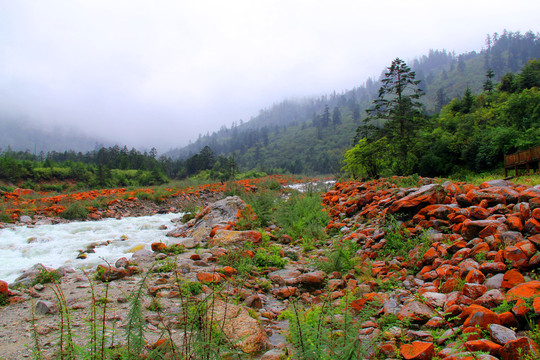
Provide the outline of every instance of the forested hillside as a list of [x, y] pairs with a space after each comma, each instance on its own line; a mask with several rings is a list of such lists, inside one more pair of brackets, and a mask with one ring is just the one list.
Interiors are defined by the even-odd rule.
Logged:
[[[380, 84], [380, 80], [367, 79], [360, 87], [344, 92], [297, 100], [289, 99], [263, 110], [249, 121], [234, 123], [229, 127], [223, 126], [219, 131], [202, 136], [185, 148], [173, 150], [165, 155], [174, 158], [186, 158], [199, 152], [203, 147], [208, 146], [217, 154], [233, 155], [241, 169], [256, 169], [269, 172], [314, 173], [333, 173], [340, 169], [344, 151], [351, 146], [355, 130], [366, 116], [365, 111], [376, 97]], [[501, 34], [487, 35], [485, 49], [459, 55], [445, 50], [434, 50], [410, 62], [422, 89], [426, 95], [421, 98], [427, 115], [435, 115], [454, 98], [462, 98], [468, 87], [474, 95], [483, 91], [487, 73], [491, 69], [489, 80], [495, 85], [505, 74], [518, 72], [529, 60], [540, 56], [540, 36], [532, 32], [524, 34], [505, 31]]]

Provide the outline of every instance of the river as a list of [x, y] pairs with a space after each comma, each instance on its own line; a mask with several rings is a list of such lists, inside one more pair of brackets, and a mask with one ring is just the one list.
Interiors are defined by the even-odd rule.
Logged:
[[[150, 249], [151, 243], [159, 241], [167, 242], [166, 233], [175, 227], [174, 223], [170, 220], [180, 218], [183, 214], [175, 213], [138, 217], [127, 217], [120, 219], [107, 219], [99, 221], [82, 221], [51, 225], [41, 225], [33, 227], [20, 226], [6, 229], [0, 229], [0, 279], [9, 283], [13, 281], [25, 270], [38, 263], [55, 268], [66, 265], [77, 269], [94, 267], [98, 264], [105, 264], [105, 260], [113, 263], [119, 258], [124, 256], [130, 258], [134, 251], [145, 248]], [[107, 245], [97, 246], [94, 253], [88, 253], [86, 259], [77, 259], [80, 250], [86, 250], [91, 243], [111, 242]], [[167, 229], [162, 229], [162, 225], [166, 225]]]

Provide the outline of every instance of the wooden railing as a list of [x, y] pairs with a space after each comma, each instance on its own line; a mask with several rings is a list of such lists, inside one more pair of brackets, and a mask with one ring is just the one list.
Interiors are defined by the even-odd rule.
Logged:
[[505, 155], [504, 162], [505, 168], [509, 168], [530, 163], [537, 161], [540, 161], [540, 146], [536, 146], [527, 150], [508, 155]]

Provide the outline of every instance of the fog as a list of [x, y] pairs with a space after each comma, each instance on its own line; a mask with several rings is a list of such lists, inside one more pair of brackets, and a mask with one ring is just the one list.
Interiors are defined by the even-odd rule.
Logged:
[[160, 152], [186, 144], [200, 133], [211, 132], [240, 119], [247, 121], [261, 109], [281, 100], [343, 91], [360, 85], [369, 77], [376, 77], [396, 57], [409, 60], [427, 53], [431, 49], [445, 49], [459, 53], [482, 49], [486, 34], [504, 31], [537, 31], [540, 2], [536, 1], [400, 1], [390, 0], [372, 1], [238, 0], [220, 1], [142, 1], [126, 0], [104, 1], [51, 0], [47, 1], [0, 0], [0, 118], [19, 117], [35, 121], [45, 128], [63, 126], [79, 130], [87, 136], [98, 137], [114, 143], [142, 148], [156, 147]]

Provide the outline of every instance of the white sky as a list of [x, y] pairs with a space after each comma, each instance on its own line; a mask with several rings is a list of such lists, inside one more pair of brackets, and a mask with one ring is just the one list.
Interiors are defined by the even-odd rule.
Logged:
[[80, 130], [89, 135], [102, 136], [116, 144], [149, 148], [155, 146], [161, 151], [186, 144], [200, 133], [211, 132], [240, 119], [248, 120], [261, 109], [286, 98], [326, 94], [359, 86], [370, 76], [375, 78], [396, 57], [409, 60], [427, 53], [431, 49], [445, 49], [459, 53], [482, 49], [486, 34], [504, 31], [539, 31], [540, 0], [445, 1], [427, 0], [331, 0], [214, 0], [157, 0], [153, 1], [121, 0], [0, 0], [0, 116], [22, 116], [50, 126], [58, 124]]

